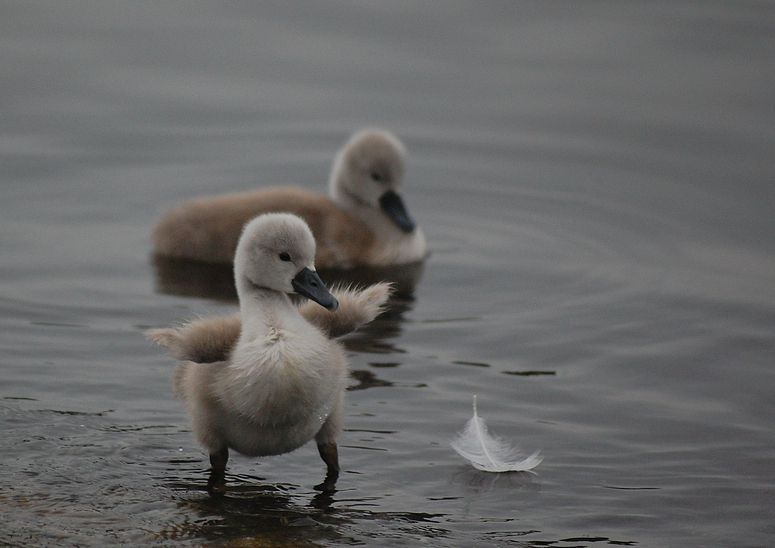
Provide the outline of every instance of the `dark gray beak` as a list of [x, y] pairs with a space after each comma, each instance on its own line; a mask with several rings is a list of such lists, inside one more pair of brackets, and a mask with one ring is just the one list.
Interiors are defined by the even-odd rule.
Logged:
[[415, 229], [415, 224], [409, 215], [400, 196], [392, 190], [387, 190], [379, 199], [380, 207], [401, 230], [406, 233], [410, 233]]
[[297, 293], [314, 301], [329, 310], [333, 311], [338, 308], [339, 304], [336, 298], [329, 292], [316, 272], [305, 267], [292, 279], [292, 286]]

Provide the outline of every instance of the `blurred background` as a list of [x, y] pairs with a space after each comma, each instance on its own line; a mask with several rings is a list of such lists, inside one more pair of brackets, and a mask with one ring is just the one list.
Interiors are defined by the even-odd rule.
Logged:
[[[768, 546], [773, 540], [775, 437], [775, 189], [775, 7], [771, 2], [495, 1], [151, 2], [33, 1], [0, 3], [0, 466], [0, 544], [7, 546], [173, 545], [188, 546]], [[150, 232], [159, 211], [187, 198], [288, 183], [324, 193], [333, 156], [352, 131], [377, 126], [395, 133], [409, 149], [402, 196], [429, 241], [431, 255], [387, 314], [344, 341], [353, 371], [339, 452], [343, 471], [333, 495], [314, 490], [325, 474], [313, 444], [281, 457], [230, 460], [227, 496], [215, 501], [205, 493], [208, 463], [169, 384], [174, 361], [143, 338], [144, 329], [235, 310], [227, 274], [185, 268], [165, 272], [151, 257]], [[478, 473], [447, 445], [470, 417], [473, 395], [492, 432], [545, 457], [535, 475]]]

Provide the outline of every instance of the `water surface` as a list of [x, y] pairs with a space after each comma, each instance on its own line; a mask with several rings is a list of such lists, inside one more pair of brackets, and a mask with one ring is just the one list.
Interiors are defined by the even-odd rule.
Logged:
[[[0, 338], [0, 544], [11, 546], [163, 545], [168, 546], [770, 546], [773, 542], [775, 439], [775, 228], [773, 178], [775, 174], [775, 10], [770, 3], [630, 2], [410, 2], [128, 3], [79, 1], [7, 3], [2, 6], [0, 102]], [[169, 386], [173, 361], [143, 339], [143, 329], [234, 310], [227, 273], [163, 270], [150, 256], [149, 232], [160, 209], [185, 198], [288, 182], [323, 192], [333, 155], [352, 131], [367, 126], [387, 127], [405, 141], [410, 152], [404, 192], [410, 211], [425, 230], [433, 254], [389, 312], [345, 341], [353, 372], [339, 454], [344, 471], [333, 494], [316, 491], [325, 471], [313, 444], [280, 458], [230, 460], [227, 496], [214, 501], [205, 492], [208, 465]], [[474, 394], [492, 431], [546, 457], [534, 475], [478, 473], [453, 452], [447, 442], [469, 419]]]

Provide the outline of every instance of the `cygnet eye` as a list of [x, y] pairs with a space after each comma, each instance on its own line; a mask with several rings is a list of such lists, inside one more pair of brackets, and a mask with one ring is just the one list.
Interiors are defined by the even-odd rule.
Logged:
[[382, 182], [384, 179], [383, 175], [379, 172], [375, 171], [370, 174], [372, 180], [376, 182]]
[[291, 259], [290, 255], [286, 252], [281, 252], [279, 255], [279, 257], [282, 261], [287, 262], [291, 261]]

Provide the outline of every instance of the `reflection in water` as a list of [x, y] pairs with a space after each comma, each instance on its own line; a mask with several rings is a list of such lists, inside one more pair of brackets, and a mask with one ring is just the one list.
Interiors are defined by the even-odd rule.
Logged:
[[540, 484], [534, 482], [535, 475], [528, 472], [508, 472], [496, 473], [480, 471], [466, 465], [464, 468], [456, 473], [452, 477], [452, 481], [464, 485], [467, 490], [474, 494], [485, 494], [500, 490], [525, 490], [535, 492], [542, 490]]
[[389, 387], [398, 386], [408, 388], [423, 388], [429, 386], [425, 383], [416, 383], [412, 384], [408, 383], [396, 383], [379, 378], [374, 372], [367, 370], [353, 370], [350, 375], [352, 379], [356, 380], [357, 384], [351, 385], [346, 388], [350, 391], [379, 387]]
[[[156, 289], [159, 293], [189, 297], [205, 298], [227, 302], [238, 302], [234, 281], [232, 265], [224, 263], [213, 263], [153, 255], [152, 259], [156, 276]], [[404, 265], [381, 267], [360, 267], [348, 270], [328, 269], [318, 271], [321, 278], [328, 287], [343, 286], [364, 287], [382, 281], [393, 283], [393, 300], [411, 299], [415, 288], [421, 277], [424, 270], [424, 261]]]
[[284, 491], [282, 487], [256, 486], [251, 488], [217, 497], [181, 499], [180, 505], [193, 511], [199, 516], [195, 519], [187, 518], [184, 522], [170, 526], [161, 531], [159, 536], [168, 540], [182, 540], [191, 538], [234, 546], [321, 546], [340, 537], [334, 527], [326, 523], [325, 512], [331, 502], [319, 508], [314, 496], [308, 507], [295, 504], [291, 486]]
[[227, 302], [238, 302], [232, 265], [223, 263], [213, 263], [166, 257], [155, 254], [152, 258], [156, 275], [156, 290], [160, 293], [188, 297], [205, 298]]
[[393, 386], [392, 382], [380, 379], [372, 372], [367, 370], [354, 370], [350, 372], [351, 378], [355, 379], [359, 384], [348, 386], [347, 390], [361, 390], [376, 387], [388, 387]]
[[[199, 539], [229, 546], [323, 546], [335, 541], [340, 543], [362, 545], [369, 535], [364, 538], [364, 522], [394, 524], [400, 533], [396, 536], [397, 540], [412, 536], [428, 539], [448, 538], [450, 532], [438, 524], [445, 516], [421, 512], [372, 512], [339, 506], [335, 503], [358, 504], [358, 500], [351, 499], [337, 500], [337, 492], [318, 493], [311, 496], [306, 504], [300, 500], [306, 496], [296, 492], [301, 488], [289, 484], [279, 485], [257, 485], [230, 490], [220, 497], [182, 497], [179, 506], [195, 511], [196, 519], [189, 517], [181, 523], [166, 527], [159, 533], [160, 537], [169, 540]], [[390, 533], [388, 529], [381, 527], [381, 536]]]
[[[404, 354], [405, 350], [397, 347], [390, 341], [397, 339], [402, 331], [401, 326], [404, 320], [404, 315], [411, 310], [414, 304], [414, 298], [410, 296], [399, 296], [393, 295], [382, 313], [370, 323], [362, 326], [356, 331], [343, 338], [342, 342], [347, 350], [352, 352], [382, 354]], [[391, 362], [395, 367], [401, 363]]]

